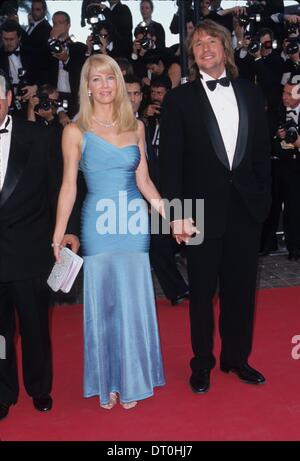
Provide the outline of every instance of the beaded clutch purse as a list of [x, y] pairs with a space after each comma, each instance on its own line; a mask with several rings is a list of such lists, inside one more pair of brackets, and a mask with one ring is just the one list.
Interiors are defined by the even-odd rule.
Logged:
[[63, 291], [65, 294], [69, 292], [76, 278], [83, 263], [83, 259], [68, 248], [62, 248], [60, 253], [61, 259], [60, 263], [56, 262], [53, 267], [48, 279], [47, 282], [51, 289], [56, 292], [59, 290]]

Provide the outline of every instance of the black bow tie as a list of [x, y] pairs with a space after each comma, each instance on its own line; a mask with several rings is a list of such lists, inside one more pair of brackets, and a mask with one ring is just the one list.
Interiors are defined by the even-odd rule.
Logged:
[[225, 87], [229, 87], [230, 83], [230, 79], [227, 77], [223, 77], [223, 78], [212, 80], [206, 81], [206, 84], [209, 89], [209, 90], [213, 91], [215, 90], [218, 83], [223, 86]]
[[286, 111], [287, 114], [292, 113], [296, 115], [297, 115], [297, 114], [296, 110], [293, 110], [291, 109]]
[[20, 56], [20, 51], [18, 50], [14, 50], [16, 51], [8, 52], [7, 51], [7, 56], [15, 55], [16, 56]]
[[10, 132], [7, 130], [7, 128], [10, 122], [10, 118], [8, 116], [7, 122], [6, 120], [5, 127], [2, 129], [0, 129], [0, 135], [6, 133]]

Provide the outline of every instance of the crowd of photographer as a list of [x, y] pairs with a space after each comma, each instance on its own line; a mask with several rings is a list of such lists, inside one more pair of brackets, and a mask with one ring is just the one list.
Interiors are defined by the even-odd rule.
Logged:
[[[70, 34], [71, 18], [65, 11], [58, 11], [52, 15], [52, 27], [48, 21], [47, 4], [45, 0], [32, 0], [28, 26], [25, 31], [18, 23], [18, 7], [16, 1], [8, 0], [0, 3], [2, 18], [1, 33], [0, 66], [10, 77], [14, 96], [11, 111], [14, 115], [57, 129], [57, 136], [61, 136], [61, 128], [70, 122], [78, 111], [78, 93], [81, 69], [88, 56], [95, 53], [107, 54], [117, 60], [124, 75], [134, 75], [143, 82], [143, 99], [139, 111], [145, 122], [156, 134], [162, 102], [152, 101], [156, 82], [170, 82], [171, 88], [180, 85], [183, 72], [180, 65], [180, 44], [167, 48], [165, 44], [165, 31], [162, 25], [152, 19], [154, 4], [151, 0], [140, 0], [141, 22], [134, 27], [131, 12], [127, 5], [118, 0], [110, 0], [108, 5], [98, 0], [82, 0], [81, 26], [88, 24], [90, 32], [85, 43], [76, 42]], [[284, 230], [290, 259], [298, 259], [300, 255], [300, 212], [296, 206], [300, 191], [300, 144], [299, 127], [300, 98], [297, 85], [300, 81], [300, 15], [285, 15], [284, 0], [248, 0], [246, 7], [222, 8], [224, 2], [216, 0], [198, 0], [185, 2], [186, 35], [193, 29], [197, 19], [211, 19], [226, 27], [231, 31], [236, 63], [238, 67], [240, 76], [251, 80], [261, 86], [264, 93], [272, 143], [273, 206], [263, 232], [262, 250], [265, 254], [276, 248], [276, 234], [281, 210], [284, 203]], [[177, 11], [170, 24], [170, 32], [175, 34], [179, 33], [179, 15]]]

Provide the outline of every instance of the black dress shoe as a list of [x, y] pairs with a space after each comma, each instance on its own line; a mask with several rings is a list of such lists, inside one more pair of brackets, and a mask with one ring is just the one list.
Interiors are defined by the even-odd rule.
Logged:
[[177, 305], [182, 303], [185, 299], [189, 298], [189, 291], [186, 291], [186, 292], [182, 294], [175, 297], [176, 298], [171, 298], [170, 301], [172, 305]]
[[46, 395], [42, 396], [34, 397], [32, 398], [34, 407], [39, 411], [43, 412], [50, 411], [52, 407], [52, 399], [50, 395]]
[[210, 386], [210, 370], [206, 369], [201, 370], [196, 372], [193, 372], [190, 378], [190, 386], [193, 392], [197, 393], [198, 394], [204, 393], [208, 391]]
[[10, 404], [2, 403], [0, 403], [0, 420], [1, 420], [8, 416]]
[[265, 380], [264, 376], [259, 372], [253, 368], [251, 367], [246, 363], [239, 366], [232, 367], [223, 363], [219, 365], [222, 372], [229, 373], [230, 371], [236, 374], [243, 381], [250, 384], [262, 384], [266, 381]]

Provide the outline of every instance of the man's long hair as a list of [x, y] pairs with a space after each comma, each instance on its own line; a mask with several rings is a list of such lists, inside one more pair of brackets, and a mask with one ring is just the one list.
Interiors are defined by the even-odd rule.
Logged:
[[238, 70], [234, 60], [234, 54], [231, 42], [231, 37], [229, 31], [224, 27], [213, 21], [209, 19], [207, 19], [197, 24], [194, 30], [188, 38], [187, 42], [187, 46], [189, 62], [189, 79], [194, 80], [198, 77], [199, 73], [199, 69], [195, 61], [193, 51], [193, 47], [195, 40], [199, 34], [204, 33], [214, 37], [218, 37], [221, 41], [223, 45], [225, 53], [225, 66], [227, 75], [230, 79], [234, 79], [238, 77]]

